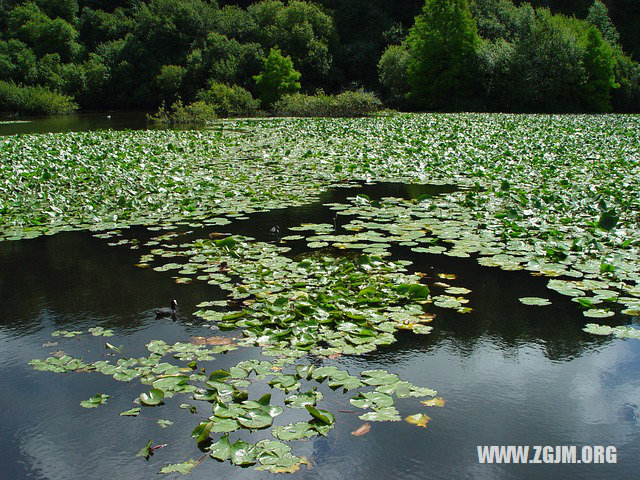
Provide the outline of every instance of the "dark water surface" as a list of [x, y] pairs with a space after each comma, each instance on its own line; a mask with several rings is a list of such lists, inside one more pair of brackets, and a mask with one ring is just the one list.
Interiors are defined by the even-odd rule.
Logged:
[[23, 116], [11, 118], [0, 118], [0, 135], [6, 135], [32, 133], [51, 133], [81, 131], [88, 131], [101, 129], [124, 130], [128, 129], [135, 130], [146, 128], [146, 112], [103, 112], [88, 112], [68, 115], [27, 117]]
[[[575, 303], [545, 287], [546, 279], [479, 266], [474, 260], [419, 254], [397, 247], [394, 256], [413, 260], [415, 270], [427, 273], [432, 284], [437, 273], [455, 273], [458, 278], [447, 283], [472, 289], [469, 305], [475, 310], [466, 316], [434, 307], [437, 316], [430, 335], [399, 334], [397, 343], [366, 355], [314, 361], [357, 371], [381, 367], [419, 385], [434, 388], [447, 400], [445, 408], [424, 408], [414, 399], [400, 399], [395, 402], [402, 416], [426, 411], [432, 418], [425, 430], [400, 422], [372, 422], [371, 432], [359, 438], [349, 434], [363, 423], [356, 415], [337, 410], [356, 410], [347, 401], [354, 394], [336, 395], [321, 387], [326, 396], [321, 405], [336, 414], [337, 425], [328, 436], [291, 444], [294, 454], [307, 456], [314, 462], [311, 469], [302, 468], [293, 479], [406, 479], [637, 478], [640, 471], [640, 341], [594, 336], [581, 331], [586, 322]], [[163, 465], [202, 456], [189, 433], [208, 413], [202, 401], [197, 416], [177, 407], [189, 398], [179, 394], [158, 408], [145, 408], [138, 418], [119, 417], [118, 413], [134, 406], [131, 401], [148, 388], [136, 380], [125, 384], [98, 373], [54, 373], [34, 371], [27, 363], [33, 358], [43, 358], [58, 348], [92, 362], [106, 354], [104, 338], [85, 335], [70, 339], [50, 336], [55, 329], [84, 330], [95, 325], [114, 329], [115, 336], [105, 340], [124, 347], [125, 356], [148, 355], [144, 344], [151, 340], [187, 341], [190, 336], [211, 334], [210, 328], [191, 315], [199, 302], [225, 298], [225, 292], [203, 282], [177, 286], [169, 274], [135, 267], [141, 252], [124, 246], [112, 247], [85, 231], [0, 244], [0, 379], [0, 479], [152, 479]], [[262, 241], [270, 240], [269, 229], [278, 224], [282, 231], [303, 222], [333, 223], [334, 213], [320, 203], [341, 201], [359, 191], [376, 198], [381, 196], [412, 197], [451, 191], [452, 186], [414, 187], [386, 183], [357, 190], [335, 189], [322, 197], [322, 202], [303, 207], [257, 214], [217, 230], [251, 235]], [[619, 451], [616, 465], [479, 465], [476, 445], [578, 445], [615, 445]], [[271, 474], [206, 460], [185, 479], [235, 479], [276, 478]], [[218, 369], [261, 354], [252, 347], [218, 355], [212, 365]], [[180, 305], [180, 318], [156, 320], [153, 311], [176, 297]], [[134, 454], [151, 438], [154, 444], [168, 444], [147, 462]], [[98, 393], [112, 395], [107, 404], [95, 409], [82, 409], [79, 402]], [[517, 299], [526, 295], [550, 298], [554, 305], [543, 307], [524, 306]], [[155, 423], [158, 418], [173, 420], [175, 425], [163, 430]], [[273, 422], [277, 425], [292, 422], [288, 410]], [[242, 439], [255, 441], [270, 430], [256, 434], [241, 433]], [[274, 403], [280, 404], [283, 392], [273, 390]], [[42, 347], [46, 342], [60, 342], [57, 346]], [[296, 243], [292, 254], [303, 249]]]

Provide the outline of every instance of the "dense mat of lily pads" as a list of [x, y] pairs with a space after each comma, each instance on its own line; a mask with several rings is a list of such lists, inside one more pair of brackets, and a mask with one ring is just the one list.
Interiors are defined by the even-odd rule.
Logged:
[[[226, 122], [224, 130], [192, 132], [101, 132], [5, 137], [0, 140], [0, 179], [0, 235], [5, 239], [16, 239], [73, 228], [97, 228], [188, 219], [195, 223], [214, 217], [241, 216], [254, 211], [309, 202], [330, 185], [358, 180], [418, 182], [453, 182], [465, 188], [422, 206], [409, 205], [399, 200], [374, 209], [354, 208], [363, 221], [404, 240], [420, 241], [420, 229], [429, 231], [433, 245], [419, 245], [416, 250], [462, 256], [474, 253], [482, 264], [508, 269], [528, 269], [545, 275], [563, 277], [549, 287], [582, 297], [579, 304], [592, 310], [590, 317], [607, 317], [614, 313], [603, 300], [618, 299], [634, 317], [639, 309], [638, 256], [640, 205], [640, 116], [558, 116], [465, 114], [461, 115], [404, 115], [388, 118], [346, 120], [282, 119]], [[325, 244], [320, 234], [310, 246]], [[343, 243], [360, 243], [357, 236]]]

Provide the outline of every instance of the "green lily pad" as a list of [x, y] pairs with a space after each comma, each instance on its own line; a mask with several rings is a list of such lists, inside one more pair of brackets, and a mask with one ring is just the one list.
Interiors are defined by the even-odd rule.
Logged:
[[161, 468], [159, 473], [164, 474], [177, 473], [184, 474], [188, 474], [201, 462], [191, 459], [185, 462], [174, 464], [169, 464]]
[[551, 305], [551, 303], [548, 299], [537, 297], [522, 297], [518, 300], [525, 305], [534, 306], [544, 306]]
[[384, 407], [377, 410], [360, 415], [359, 418], [366, 421], [400, 421], [401, 419], [398, 412], [395, 407]]
[[148, 393], [144, 393], [139, 396], [140, 404], [147, 406], [156, 406], [160, 404], [163, 400], [166, 394], [161, 390], [156, 388], [152, 388]]
[[138, 407], [136, 407], [122, 412], [121, 411], [120, 416], [138, 416], [140, 412], [141, 409]]
[[317, 435], [317, 431], [313, 429], [313, 427], [306, 422], [299, 422], [282, 426], [274, 427], [271, 434], [276, 438], [285, 441], [300, 440], [309, 438]]
[[217, 460], [221, 461], [225, 461], [231, 459], [231, 445], [228, 439], [228, 435], [224, 435], [216, 442], [209, 446], [209, 453], [211, 457]]
[[104, 394], [97, 394], [87, 400], [80, 401], [80, 405], [85, 408], [96, 408], [100, 405], [106, 404], [107, 399], [111, 396]]
[[585, 317], [594, 318], [606, 318], [611, 317], [615, 315], [615, 312], [604, 309], [590, 309], [582, 312]]
[[335, 422], [335, 418], [331, 412], [324, 410], [320, 410], [310, 405], [305, 405], [305, 407], [315, 420], [321, 425], [331, 425]]

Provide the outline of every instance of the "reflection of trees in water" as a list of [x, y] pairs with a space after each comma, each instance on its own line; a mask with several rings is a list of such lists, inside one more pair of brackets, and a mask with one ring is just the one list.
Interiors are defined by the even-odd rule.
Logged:
[[[532, 276], [528, 271], [503, 271], [497, 268], [483, 267], [472, 258], [463, 259], [438, 255], [417, 255], [409, 250], [397, 248], [393, 252], [399, 255], [392, 258], [406, 258], [414, 262], [409, 269], [429, 274], [428, 285], [441, 281], [471, 289], [472, 293], [464, 296], [470, 299], [468, 306], [474, 308], [470, 314], [460, 314], [454, 311], [431, 306], [426, 307], [438, 316], [431, 324], [434, 328], [429, 335], [404, 334], [398, 337], [399, 341], [384, 349], [401, 356], [403, 350], [435, 350], [445, 342], [464, 356], [471, 356], [478, 344], [489, 339], [506, 352], [528, 345], [540, 345], [550, 360], [559, 361], [569, 361], [587, 352], [610, 343], [613, 338], [593, 335], [581, 331], [585, 324], [590, 322], [582, 314], [580, 308], [567, 297], [545, 287], [549, 278]], [[541, 307], [523, 305], [518, 298], [527, 296], [550, 298], [552, 305]], [[452, 281], [441, 280], [435, 276], [436, 272], [455, 273], [458, 279]], [[432, 294], [445, 293], [436, 287], [432, 287]]]
[[2, 326], [26, 332], [33, 331], [45, 317], [62, 328], [66, 322], [86, 312], [112, 318], [107, 326], [136, 327], [142, 320], [136, 317], [139, 312], [163, 306], [175, 296], [179, 296], [186, 309], [206, 299], [220, 298], [220, 290], [203, 282], [195, 282], [189, 286], [176, 285], [170, 277], [176, 273], [163, 273], [135, 267], [141, 252], [124, 246], [112, 247], [107, 245], [108, 240], [94, 238], [88, 232], [73, 232], [40, 237], [32, 240], [0, 242], [0, 289], [3, 299]]

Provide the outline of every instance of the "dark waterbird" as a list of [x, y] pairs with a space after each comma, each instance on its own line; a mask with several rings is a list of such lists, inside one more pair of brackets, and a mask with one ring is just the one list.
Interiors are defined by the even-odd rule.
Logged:
[[177, 305], [178, 305], [176, 300], [172, 300], [171, 303], [171, 308], [165, 307], [156, 310], [156, 317], [175, 317], [176, 313]]

